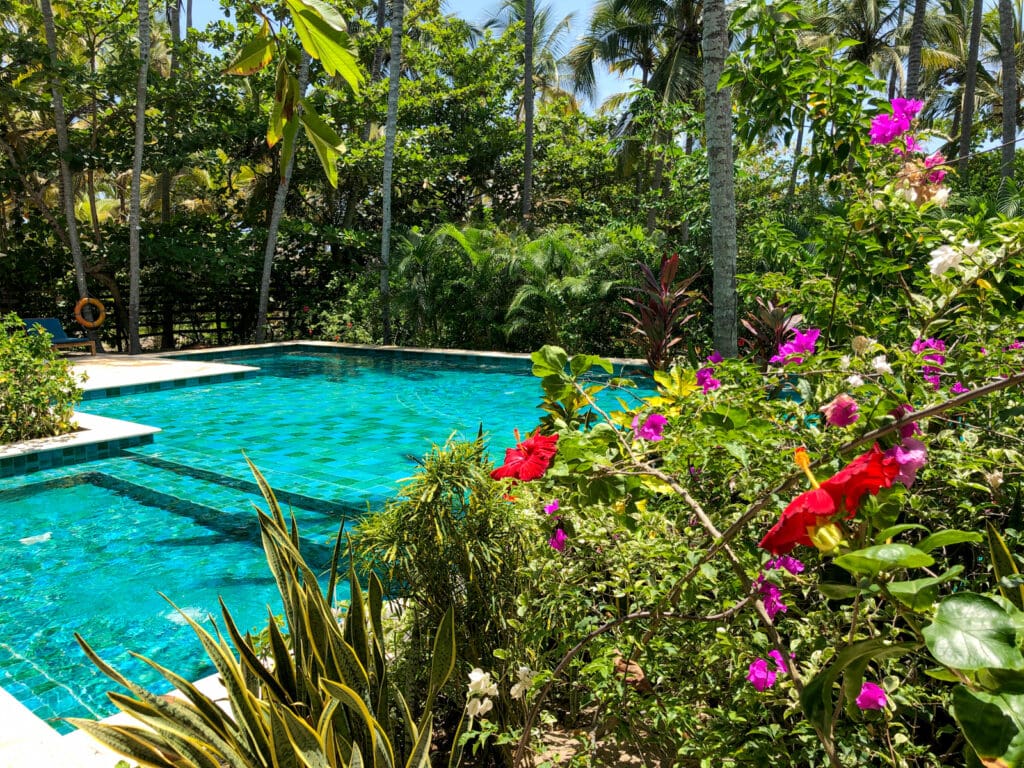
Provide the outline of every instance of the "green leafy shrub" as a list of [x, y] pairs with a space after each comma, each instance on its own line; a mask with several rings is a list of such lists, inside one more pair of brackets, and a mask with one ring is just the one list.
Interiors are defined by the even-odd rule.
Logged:
[[20, 318], [14, 314], [0, 317], [0, 444], [63, 434], [74, 430], [73, 414], [74, 406], [81, 398], [81, 391], [76, 383], [71, 364], [52, 347], [47, 333], [33, 334], [27, 333]]
[[333, 599], [341, 550], [341, 537], [334, 551], [326, 595], [300, 554], [298, 529], [293, 515], [288, 525], [269, 486], [254, 466], [254, 473], [271, 512], [258, 511], [264, 550], [283, 602], [287, 634], [281, 632], [272, 618], [268, 625], [270, 658], [262, 659], [249, 636], [241, 634], [224, 604], [221, 612], [233, 649], [218, 630], [215, 637], [183, 613], [224, 682], [230, 713], [175, 673], [143, 658], [184, 696], [173, 698], [157, 695], [130, 681], [100, 659], [79, 635], [79, 643], [102, 671], [133, 694], [109, 693], [111, 701], [146, 727], [103, 724], [88, 720], [70, 721], [106, 745], [145, 766], [161, 768], [208, 767], [245, 768], [284, 765], [336, 768], [355, 766], [427, 768], [430, 764], [434, 698], [455, 669], [454, 614], [450, 610], [441, 617], [429, 661], [425, 696], [419, 700], [407, 699], [393, 683], [385, 643], [383, 592], [379, 580], [371, 576], [366, 600], [350, 565], [351, 602], [338, 616]]
[[422, 460], [420, 469], [402, 489], [400, 499], [389, 502], [384, 510], [361, 520], [354, 535], [354, 547], [365, 570], [382, 576], [388, 594], [409, 609], [412, 631], [402, 652], [412, 671], [421, 670], [426, 649], [418, 626], [433, 626], [453, 607], [460, 619], [456, 637], [460, 657], [469, 666], [491, 667], [494, 649], [507, 647], [514, 642], [515, 597], [526, 587], [520, 571], [525, 562], [527, 545], [537, 526], [505, 498], [504, 488], [489, 477], [491, 467], [482, 437], [472, 441], [449, 440], [444, 446], [435, 446]]

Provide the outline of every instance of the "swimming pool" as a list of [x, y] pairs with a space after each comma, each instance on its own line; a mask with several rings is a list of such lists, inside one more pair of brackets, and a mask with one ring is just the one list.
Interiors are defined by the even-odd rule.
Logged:
[[222, 360], [261, 368], [254, 376], [218, 383], [84, 400], [80, 411], [161, 427], [154, 443], [125, 451], [117, 457], [0, 480], [0, 556], [7, 567], [0, 588], [0, 684], [60, 730], [59, 717], [111, 714], [104, 692], [113, 685], [87, 662], [71, 635], [78, 630], [102, 656], [140, 681], [159, 689], [155, 675], [126, 654], [136, 650], [193, 679], [210, 672], [189, 628], [157, 592], [162, 592], [195, 618], [215, 613], [220, 593], [242, 629], [264, 624], [268, 604], [276, 611], [276, 593], [264, 561], [252, 504], [262, 502], [243, 457], [243, 451], [264, 472], [281, 501], [292, 507], [299, 521], [304, 551], [314, 567], [325, 565], [341, 518], [352, 518], [394, 496], [399, 480], [415, 472], [415, 459], [454, 433], [473, 438], [482, 424], [494, 455], [513, 443], [512, 429], [530, 430], [538, 421], [539, 381], [530, 374], [530, 361], [345, 351], [298, 350], [231, 354]]

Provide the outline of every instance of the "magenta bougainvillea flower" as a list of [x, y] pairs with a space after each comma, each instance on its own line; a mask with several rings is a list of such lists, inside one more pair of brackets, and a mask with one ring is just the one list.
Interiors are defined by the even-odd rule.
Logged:
[[524, 482], [528, 482], [543, 476], [547, 470], [557, 450], [558, 434], [547, 436], [537, 433], [518, 443], [516, 447], [507, 449], [504, 464], [491, 472], [492, 479], [512, 478]]
[[803, 562], [796, 558], [789, 555], [785, 555], [768, 560], [765, 567], [770, 570], [784, 570], [793, 575], [797, 575], [801, 573], [805, 570], [805, 566]]
[[880, 686], [871, 682], [864, 682], [861, 690], [856, 699], [856, 705], [862, 710], [881, 710], [885, 708], [888, 702], [885, 690]]
[[708, 367], [698, 370], [696, 376], [696, 383], [701, 386], [704, 394], [717, 389], [721, 386], [721, 381], [713, 377], [714, 371], [714, 367]]
[[759, 594], [769, 619], [773, 620], [778, 613], [788, 611], [788, 607], [782, 602], [781, 595], [781, 591], [778, 586], [758, 576], [759, 588]]
[[557, 528], [549, 541], [549, 545], [558, 552], [563, 552], [566, 546], [567, 536], [563, 529]]
[[957, 380], [950, 388], [951, 393], [956, 394], [961, 394], [969, 391], [969, 388], [963, 385], [961, 381]]
[[[787, 672], [787, 667], [782, 653], [778, 650], [772, 650], [768, 655], [774, 662], [779, 673], [784, 674]], [[795, 654], [790, 653], [790, 659], [795, 658]]]
[[724, 359], [718, 350], [714, 350], [712, 354], [707, 357], [707, 361], [713, 364], [717, 364], [722, 363]]
[[776, 671], [770, 667], [768, 661], [762, 658], [759, 658], [750, 664], [746, 678], [758, 692], [763, 692], [774, 686], [776, 679]]
[[903, 439], [901, 443], [894, 446], [885, 452], [886, 456], [895, 460], [899, 467], [899, 471], [893, 482], [900, 482], [909, 489], [916, 479], [916, 472], [927, 463], [927, 448], [920, 440], [908, 437]]
[[639, 421], [639, 415], [635, 416], [631, 425], [635, 432], [637, 438], [653, 442], [663, 440], [663, 430], [667, 423], [666, 417], [660, 414], [649, 414], [641, 425]]
[[849, 426], [856, 422], [859, 418], [857, 401], [846, 393], [841, 393], [820, 409], [825, 416], [826, 421], [830, 426], [843, 427]]
[[887, 144], [908, 131], [914, 118], [923, 106], [923, 102], [916, 100], [898, 98], [891, 100], [892, 114], [879, 114], [872, 121], [869, 136], [872, 144]]
[[925, 158], [924, 164], [926, 169], [934, 169], [927, 175], [927, 180], [931, 183], [940, 183], [945, 177], [947, 172], [942, 168], [936, 166], [941, 166], [947, 161], [943, 154], [937, 152]]
[[545, 514], [551, 515], [559, 510], [559, 500], [555, 498], [552, 502], [544, 507]]
[[785, 365], [789, 363], [800, 364], [803, 360], [805, 355], [809, 355], [815, 353], [816, 342], [820, 334], [820, 329], [812, 328], [804, 332], [795, 328], [793, 339], [780, 345], [778, 349], [778, 353], [768, 361], [772, 363]]

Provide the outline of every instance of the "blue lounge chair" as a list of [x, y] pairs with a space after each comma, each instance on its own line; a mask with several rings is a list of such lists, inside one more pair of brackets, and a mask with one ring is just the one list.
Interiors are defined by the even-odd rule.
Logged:
[[37, 333], [36, 325], [41, 326], [52, 338], [52, 345], [58, 349], [74, 347], [88, 347], [91, 354], [96, 355], [95, 342], [87, 338], [81, 337], [72, 337], [67, 335], [59, 319], [55, 318], [28, 318], [22, 320], [29, 333]]

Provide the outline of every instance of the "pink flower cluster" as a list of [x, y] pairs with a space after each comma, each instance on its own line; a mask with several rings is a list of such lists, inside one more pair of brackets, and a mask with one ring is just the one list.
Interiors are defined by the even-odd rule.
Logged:
[[785, 365], [791, 363], [798, 364], [803, 362], [804, 356], [814, 354], [816, 347], [816, 342], [820, 335], [820, 329], [812, 328], [804, 332], [799, 329], [793, 329], [793, 338], [789, 341], [779, 345], [777, 354], [769, 359], [769, 363]]
[[[880, 114], [873, 118], [869, 134], [872, 144], [887, 144], [909, 131], [911, 123], [923, 106], [923, 102], [917, 100], [896, 98], [891, 101], [892, 114]], [[909, 151], [916, 142], [911, 136], [906, 145]]]
[[[942, 353], [946, 351], [946, 343], [939, 339], [930, 338], [926, 339], [916, 339], [911, 346], [911, 351], [916, 354], [924, 353], [923, 360], [927, 362], [922, 368], [923, 379], [931, 384], [936, 391], [940, 388], [940, 382], [939, 373], [947, 358]], [[935, 350], [930, 352], [927, 350]]]
[[[696, 377], [697, 384], [701, 386], [704, 394], [706, 394], [717, 389], [721, 386], [721, 381], [713, 377], [715, 370], [711, 365], [698, 370]], [[710, 363], [717, 364], [723, 362], [723, 357], [716, 349], [707, 359]]]
[[637, 438], [651, 442], [659, 441], [663, 439], [663, 430], [667, 423], [666, 417], [660, 414], [655, 413], [647, 416], [641, 424], [639, 414], [634, 417], [631, 425]]

